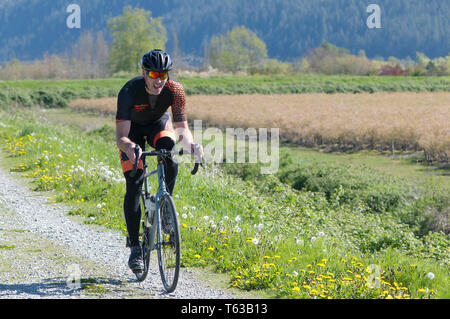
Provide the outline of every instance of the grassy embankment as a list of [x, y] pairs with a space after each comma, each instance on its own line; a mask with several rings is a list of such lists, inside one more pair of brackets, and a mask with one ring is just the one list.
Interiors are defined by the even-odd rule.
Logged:
[[[183, 263], [187, 266], [212, 266], [215, 270], [231, 274], [231, 285], [243, 289], [263, 289], [273, 296], [292, 298], [420, 298], [449, 297], [449, 237], [443, 233], [427, 233], [428, 228], [433, 227], [424, 211], [441, 211], [448, 206], [448, 198], [433, 181], [422, 187], [414, 187], [404, 180], [385, 175], [371, 169], [331, 163], [306, 156], [299, 161], [292, 153], [282, 157], [278, 174], [262, 176], [258, 174], [258, 165], [230, 165], [225, 167], [230, 176], [215, 168], [192, 178], [189, 173], [190, 165], [181, 164], [175, 199], [179, 211], [183, 240]], [[32, 180], [37, 190], [50, 191], [49, 202], [67, 202], [73, 207], [70, 213], [86, 216], [86, 221], [124, 230], [122, 211], [123, 182], [120, 172], [117, 151], [112, 140], [112, 131], [106, 127], [88, 132], [65, 125], [46, 124], [38, 113], [34, 115], [27, 109], [3, 114], [0, 131], [12, 170], [21, 172]]]

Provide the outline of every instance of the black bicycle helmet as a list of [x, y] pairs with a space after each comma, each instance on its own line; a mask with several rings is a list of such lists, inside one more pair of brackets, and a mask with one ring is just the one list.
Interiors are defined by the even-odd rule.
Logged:
[[148, 70], [152, 70], [158, 72], [166, 72], [172, 70], [172, 60], [169, 54], [162, 50], [158, 49], [154, 49], [146, 53], [142, 58], [141, 62], [142, 68]]

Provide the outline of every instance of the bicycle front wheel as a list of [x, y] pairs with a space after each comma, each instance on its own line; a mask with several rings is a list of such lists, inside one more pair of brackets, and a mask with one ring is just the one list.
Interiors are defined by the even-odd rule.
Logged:
[[177, 285], [178, 281], [180, 266], [180, 257], [181, 243], [177, 216], [175, 206], [171, 196], [167, 195], [160, 198], [160, 214], [161, 236], [161, 244], [158, 250], [159, 267], [162, 281], [165, 289], [169, 293], [174, 291]]

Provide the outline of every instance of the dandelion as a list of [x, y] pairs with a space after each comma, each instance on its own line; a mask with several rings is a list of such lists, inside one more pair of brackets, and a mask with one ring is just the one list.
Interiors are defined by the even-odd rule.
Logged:
[[235, 222], [239, 222], [241, 219], [239, 215], [235, 217]]
[[434, 273], [430, 272], [426, 275], [428, 279], [429, 278], [431, 280], [435, 278], [435, 277]]
[[255, 228], [256, 227], [258, 231], [261, 231], [264, 226], [262, 223], [261, 223], [256, 226], [255, 224]]
[[317, 236], [321, 237], [325, 236], [325, 233], [321, 231], [317, 233]]
[[258, 245], [259, 241], [259, 239], [258, 238], [254, 238], [250, 241], [255, 245]]
[[209, 216], [205, 215], [204, 217], [203, 215], [203, 218], [205, 222], [209, 220]]
[[300, 288], [297, 286], [296, 286], [292, 288], [293, 291], [298, 292], [300, 291]]
[[183, 213], [182, 216], [183, 219], [186, 219], [187, 218], [187, 214]]

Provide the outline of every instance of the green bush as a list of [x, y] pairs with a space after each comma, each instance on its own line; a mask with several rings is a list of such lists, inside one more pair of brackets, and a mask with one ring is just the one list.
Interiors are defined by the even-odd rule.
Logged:
[[107, 141], [113, 141], [115, 138], [115, 133], [116, 135], [115, 128], [110, 125], [104, 124], [103, 126], [97, 129], [92, 130], [88, 132], [88, 135], [91, 136], [98, 136]]
[[35, 105], [39, 105], [43, 107], [52, 108], [63, 108], [68, 106], [68, 99], [63, 96], [60, 90], [52, 88], [47, 88], [45, 89], [40, 89], [36, 90], [31, 93], [31, 98]]
[[[282, 184], [287, 185], [293, 189], [303, 193], [321, 194], [327, 203], [324, 207], [330, 207], [334, 209], [348, 209], [354, 212], [384, 215], [390, 216], [410, 228], [417, 236], [422, 237], [431, 231], [442, 231], [448, 234], [450, 230], [448, 223], [450, 201], [447, 194], [436, 185], [431, 184], [421, 185], [423, 189], [419, 191], [408, 182], [379, 172], [369, 168], [354, 167], [347, 165], [310, 160], [302, 160], [294, 161], [289, 152], [283, 150], [280, 156], [280, 162], [279, 171], [273, 176]], [[248, 182], [267, 185], [268, 175], [260, 175], [260, 164], [227, 164], [223, 166], [226, 172], [238, 176]], [[377, 248], [383, 240], [377, 240], [378, 244], [369, 244]]]

